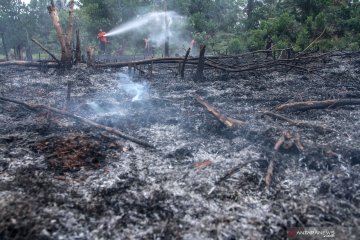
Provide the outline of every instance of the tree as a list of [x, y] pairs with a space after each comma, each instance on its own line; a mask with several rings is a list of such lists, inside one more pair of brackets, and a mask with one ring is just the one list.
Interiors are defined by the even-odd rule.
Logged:
[[5, 43], [10, 48], [14, 49], [14, 58], [22, 60], [22, 53], [23, 49], [27, 44], [27, 38], [24, 17], [27, 13], [27, 9], [24, 3], [19, 0], [3, 0], [0, 4], [0, 32], [4, 33], [4, 37]]
[[74, 0], [70, 0], [69, 5], [69, 11], [68, 24], [67, 31], [65, 32], [62, 27], [60, 21], [59, 15], [55, 5], [54, 0], [51, 0], [51, 4], [48, 8], [49, 13], [51, 17], [53, 24], [57, 34], [61, 49], [61, 62], [64, 66], [69, 67], [72, 65], [72, 48], [73, 28], [73, 24], [74, 4]]

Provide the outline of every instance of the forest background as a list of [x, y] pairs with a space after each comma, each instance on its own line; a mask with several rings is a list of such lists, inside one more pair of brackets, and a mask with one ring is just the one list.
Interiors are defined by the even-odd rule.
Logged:
[[[321, 39], [313, 47], [320, 51], [341, 50], [347, 50], [358, 51], [360, 44], [360, 0], [229, 0], [86, 0], [78, 0], [76, 3], [74, 25], [75, 29], [79, 29], [84, 53], [87, 46], [98, 46], [97, 34], [100, 28], [108, 32], [115, 27], [134, 19], [140, 19], [145, 14], [156, 11], [174, 11], [182, 17], [180, 33], [175, 36], [183, 38], [184, 44], [173, 44], [175, 39], [170, 39], [171, 55], [178, 54], [183, 55], [191, 40], [195, 39], [197, 45], [206, 44], [208, 54], [236, 54], [264, 49], [267, 36], [271, 35], [276, 48], [281, 49], [291, 47], [296, 51], [300, 51], [307, 47], [314, 39], [321, 35]], [[49, 1], [43, 0], [31, 0], [26, 3], [20, 0], [2, 0], [0, 4], [0, 29], [3, 39], [0, 43], [0, 59], [5, 59], [4, 42], [7, 47], [7, 53], [12, 59], [21, 57], [15, 54], [20, 51], [24, 53], [23, 59], [30, 55], [34, 58], [47, 58], [47, 54], [42, 52], [30, 39], [35, 38], [56, 54], [60, 55], [60, 47], [47, 8]], [[131, 31], [121, 35], [108, 38], [107, 54], [138, 54], [143, 52], [144, 40], [152, 29], [144, 28], [144, 31]], [[56, 0], [56, 5], [59, 11], [61, 20], [65, 29], [68, 13], [66, 0]], [[156, 54], [161, 55], [163, 51], [162, 46], [156, 46]]]

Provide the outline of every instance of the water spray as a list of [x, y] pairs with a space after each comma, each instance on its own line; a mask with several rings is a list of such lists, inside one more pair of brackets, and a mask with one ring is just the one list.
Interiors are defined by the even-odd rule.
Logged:
[[144, 35], [149, 39], [151, 39], [151, 43], [159, 47], [164, 43], [171, 38], [172, 40], [172, 46], [176, 45], [180, 50], [184, 44], [190, 40], [186, 39], [183, 39], [185, 31], [185, 18], [179, 15], [173, 11], [161, 11], [159, 12], [153, 12], [143, 15], [137, 17], [121, 25], [110, 30], [105, 36], [107, 37], [111, 37], [123, 34], [130, 32], [134, 32], [140, 34], [142, 38]]

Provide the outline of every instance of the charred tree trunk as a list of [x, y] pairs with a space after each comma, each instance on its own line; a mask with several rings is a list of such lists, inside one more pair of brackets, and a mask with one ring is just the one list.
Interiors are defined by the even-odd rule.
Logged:
[[164, 2], [165, 6], [165, 35], [166, 33], [165, 42], [165, 57], [169, 57], [170, 56], [169, 49], [169, 24], [167, 16], [167, 3], [166, 1]]
[[6, 58], [7, 61], [9, 61], [8, 51], [6, 45], [4, 37], [4, 33], [2, 31], [1, 36], [2, 36], [2, 40], [4, 51]]
[[81, 61], [81, 46], [79, 33], [79, 29], [77, 29], [76, 32], [76, 46], [75, 57], [75, 61], [76, 63], [80, 63]]
[[204, 77], [203, 76], [203, 72], [205, 60], [205, 53], [206, 45], [201, 45], [200, 48], [200, 53], [198, 63], [197, 70], [194, 81], [202, 81]]
[[183, 63], [182, 62], [181, 70], [180, 74], [182, 79], [184, 79], [184, 74], [186, 62], [188, 58], [191, 48], [188, 48], [185, 55]]
[[95, 48], [93, 47], [88, 47], [87, 52], [87, 63], [88, 67], [90, 67], [94, 65], [94, 56]]
[[28, 61], [32, 61], [33, 59], [32, 54], [32, 50], [30, 44], [29, 38], [29, 34], [27, 30], [26, 31], [26, 50], [25, 48], [26, 54], [26, 60]]
[[21, 61], [22, 59], [22, 49], [21, 45], [18, 45], [12, 49], [14, 49], [14, 56], [15, 60], [17, 60]]
[[59, 41], [61, 49], [61, 64], [66, 67], [70, 67], [72, 64], [72, 40], [73, 22], [73, 18], [74, 0], [71, 0], [69, 4], [68, 28], [66, 33], [64, 32], [60, 23], [60, 19], [57, 10], [55, 6], [54, 0], [51, 0], [51, 4], [48, 8], [49, 13], [51, 17], [54, 27], [56, 31], [57, 37]]

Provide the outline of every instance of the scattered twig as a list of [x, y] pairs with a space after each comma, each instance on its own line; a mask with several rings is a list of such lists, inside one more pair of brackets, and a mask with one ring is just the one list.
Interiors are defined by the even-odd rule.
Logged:
[[275, 160], [271, 159], [268, 166], [267, 171], [265, 178], [265, 180], [266, 188], [269, 189], [272, 179], [274, 166], [274, 161]]
[[243, 162], [239, 164], [235, 167], [233, 168], [215, 182], [215, 185], [219, 185], [222, 182], [226, 180], [236, 173], [236, 172], [240, 171], [242, 167], [251, 163], [256, 162], [261, 160], [263, 159], [255, 159], [251, 160], [248, 161], [244, 162]]
[[209, 196], [214, 190], [215, 190], [218, 185], [229, 178], [234, 174], [241, 170], [243, 166], [247, 165], [248, 164], [262, 160], [263, 159], [255, 159], [251, 160], [244, 162], [241, 163], [236, 166], [229, 171], [215, 182], [213, 187], [212, 187], [208, 193]]
[[293, 147], [295, 145], [299, 151], [303, 151], [304, 149], [304, 148], [300, 141], [300, 136], [299, 134], [295, 134], [295, 137], [292, 135], [290, 131], [286, 130], [285, 132], [284, 130], [281, 136], [276, 143], [273, 149], [277, 151], [281, 148], [279, 147], [283, 147], [285, 149], [289, 149]]
[[274, 147], [274, 150], [278, 151], [285, 141], [285, 139], [284, 135], [281, 135], [281, 136], [276, 143]]
[[304, 150], [304, 146], [302, 144], [300, 140], [300, 134], [296, 133], [295, 135], [294, 142], [299, 151], [303, 151]]
[[214, 163], [210, 160], [204, 160], [206, 161], [198, 162], [194, 163], [193, 166], [194, 168], [199, 169], [205, 168], [213, 164]]

